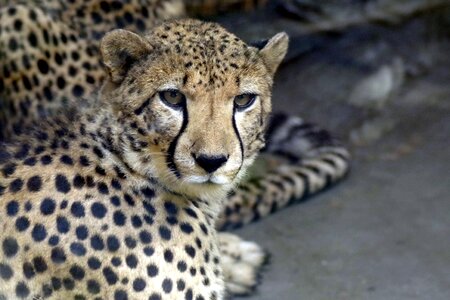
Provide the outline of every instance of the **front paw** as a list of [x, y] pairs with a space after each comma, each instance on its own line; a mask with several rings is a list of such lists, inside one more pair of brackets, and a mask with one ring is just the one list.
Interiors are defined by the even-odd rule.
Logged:
[[268, 255], [260, 246], [253, 242], [243, 240], [234, 234], [226, 233], [219, 233], [218, 237], [219, 243], [219, 247], [221, 254], [221, 262], [225, 280], [227, 292], [232, 295], [238, 295], [242, 296], [251, 294], [259, 283], [260, 279], [260, 273], [263, 266], [267, 261]]

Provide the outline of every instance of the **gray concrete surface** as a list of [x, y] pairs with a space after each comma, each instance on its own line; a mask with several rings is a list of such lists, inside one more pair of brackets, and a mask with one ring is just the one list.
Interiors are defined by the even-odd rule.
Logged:
[[[294, 205], [267, 218], [236, 231], [240, 235], [247, 239], [256, 241], [272, 254], [271, 263], [264, 269], [261, 285], [250, 299], [273, 300], [342, 300], [365, 299], [388, 300], [450, 300], [450, 59], [447, 39], [433, 38], [423, 20], [412, 20], [402, 28], [365, 28], [341, 35], [321, 48], [291, 61], [280, 70], [274, 92], [274, 108], [300, 114], [306, 119], [312, 120], [337, 133], [351, 145], [355, 157], [351, 173], [344, 182], [302, 204]], [[347, 100], [354, 86], [394, 59], [400, 58], [404, 67], [404, 79], [398, 89], [389, 96], [384, 106], [376, 109], [352, 105]], [[354, 141], [351, 135], [364, 127], [380, 132], [376, 138]], [[269, 23], [268, 33], [273, 29]]]
[[241, 236], [258, 242], [272, 254], [271, 262], [264, 272], [261, 285], [252, 299], [314, 299], [391, 299], [450, 300], [450, 175], [449, 171], [450, 151], [450, 126], [447, 113], [446, 120], [443, 115], [421, 132], [426, 139], [411, 152], [397, 159], [387, 159], [378, 151], [366, 149], [357, 152], [352, 172], [345, 182], [301, 205], [295, 205], [264, 220], [237, 231]]

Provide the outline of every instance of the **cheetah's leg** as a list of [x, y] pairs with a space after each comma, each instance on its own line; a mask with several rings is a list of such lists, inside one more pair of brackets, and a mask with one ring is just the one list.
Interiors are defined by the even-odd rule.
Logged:
[[233, 295], [248, 295], [253, 291], [259, 282], [259, 274], [263, 266], [267, 260], [268, 255], [260, 246], [253, 242], [244, 240], [236, 235], [228, 233], [219, 233], [218, 236], [219, 247], [221, 254], [221, 263], [224, 274], [227, 292]]
[[217, 228], [221, 230], [239, 227], [247, 223], [257, 220], [293, 203], [307, 199], [308, 197], [321, 191], [345, 177], [350, 167], [350, 153], [326, 131], [314, 125], [304, 122], [300, 117], [278, 114], [273, 116], [267, 132], [267, 143], [264, 156], [259, 165], [252, 173], [227, 200], [217, 223]]

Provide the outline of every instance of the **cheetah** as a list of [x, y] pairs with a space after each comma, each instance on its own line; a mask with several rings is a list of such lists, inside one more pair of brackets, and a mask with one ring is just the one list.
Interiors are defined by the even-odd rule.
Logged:
[[110, 32], [101, 40], [100, 53], [108, 74], [94, 106], [42, 121], [39, 128], [2, 149], [1, 202], [2, 221], [1, 290], [7, 299], [28, 297], [92, 299], [223, 299], [225, 291], [215, 224], [227, 193], [242, 176], [264, 144], [264, 131], [271, 108], [270, 93], [274, 74], [287, 50], [288, 39], [285, 33], [276, 34], [262, 49], [252, 48], [217, 24], [188, 20], [164, 23], [143, 36], [121, 29]]
[[[0, 78], [0, 123], [4, 122], [8, 140], [7, 144], [0, 147], [0, 207], [0, 218], [14, 223], [0, 237], [3, 248], [14, 249], [14, 239], [17, 246], [16, 253], [0, 261], [0, 292], [2, 283], [10, 286], [11, 298], [28, 297], [59, 298], [63, 291], [72, 297], [114, 299], [115, 295], [108, 297], [102, 295], [106, 286], [112, 294], [115, 288], [119, 288], [118, 299], [124, 295], [132, 299], [135, 285], [142, 285], [141, 281], [122, 272], [122, 268], [129, 268], [127, 272], [136, 275], [137, 268], [130, 268], [126, 259], [120, 252], [133, 252], [135, 248], [146, 254], [144, 249], [152, 249], [158, 258], [170, 267], [165, 256], [167, 249], [172, 255], [175, 262], [180, 251], [175, 254], [170, 246], [175, 238], [184, 235], [179, 218], [194, 221], [201, 229], [188, 222], [194, 233], [203, 232], [204, 225], [208, 229], [207, 240], [211, 249], [207, 249], [208, 264], [213, 260], [215, 280], [225, 280], [226, 289], [233, 294], [245, 294], [250, 292], [257, 283], [257, 272], [264, 260], [264, 253], [256, 244], [244, 241], [233, 235], [221, 233], [215, 234], [214, 228], [219, 230], [235, 228], [263, 217], [296, 201], [302, 200], [343, 178], [348, 171], [349, 153], [327, 132], [296, 117], [276, 113], [266, 120], [270, 112], [270, 106], [261, 119], [251, 138], [259, 140], [263, 144], [249, 146], [255, 155], [267, 140], [263, 150], [263, 169], [250, 170], [250, 176], [241, 178], [254, 157], [241, 158], [246, 163], [230, 184], [224, 184], [221, 194], [206, 188], [200, 193], [207, 198], [222, 199], [214, 209], [205, 214], [202, 196], [198, 198], [199, 191], [183, 184], [185, 179], [176, 178], [174, 182], [171, 174], [153, 174], [143, 186], [135, 176], [141, 179], [142, 172], [152, 172], [160, 166], [171, 165], [162, 158], [167, 154], [160, 152], [161, 142], [156, 136], [161, 133], [163, 128], [147, 128], [130, 123], [121, 123], [117, 132], [126, 131], [120, 126], [126, 125], [130, 132], [125, 138], [114, 140], [117, 133], [112, 125], [107, 133], [103, 127], [112, 119], [108, 117], [100, 121], [97, 112], [106, 110], [106, 105], [116, 113], [120, 113], [120, 122], [124, 122], [127, 114], [116, 102], [109, 102], [104, 98], [113, 99], [122, 97], [111, 89], [118, 84], [111, 80], [113, 75], [128, 80], [129, 73], [116, 73], [121, 68], [138, 68], [137, 64], [121, 65], [131, 58], [127, 56], [115, 61], [119, 66], [106, 66], [108, 73], [104, 73], [99, 56], [98, 38], [116, 26], [141, 33], [154, 26], [154, 16], [164, 14], [167, 19], [184, 16], [185, 12], [177, 6], [180, 1], [166, 1], [164, 5], [146, 9], [159, 1], [130, 1], [121, 8], [115, 1], [100, 1], [109, 4], [84, 6], [85, 15], [80, 15], [77, 10], [85, 4], [80, 1], [38, 1], [41, 7], [25, 5], [13, 5], [0, 10], [0, 59]], [[204, 57], [206, 49], [193, 47], [191, 51], [198, 51], [197, 55], [187, 55], [185, 59], [199, 57], [197, 63], [187, 61], [183, 67], [190, 70], [197, 65], [204, 74], [197, 74], [202, 82], [198, 83], [198, 88], [222, 90], [231, 78], [228, 74], [241, 73], [242, 69], [238, 63], [241, 52], [224, 54], [219, 38], [233, 44], [239, 41], [236, 37], [230, 36], [219, 27], [219, 35], [213, 41], [221, 46], [216, 50], [230, 59], [218, 62]], [[145, 36], [152, 39], [153, 55], [167, 56], [172, 53], [181, 54], [186, 36], [178, 36], [187, 29], [177, 30], [178, 22], [161, 25]], [[69, 263], [82, 267], [77, 259], [83, 260], [72, 252], [73, 247], [96, 253], [90, 257], [109, 263], [107, 275], [110, 269], [117, 277], [117, 282], [110, 286], [103, 272], [105, 266], [90, 270], [89, 264], [83, 270], [86, 276], [92, 272], [98, 274], [92, 278], [74, 279]], [[165, 273], [159, 272], [155, 278], [146, 275], [144, 291], [138, 294], [139, 298], [144, 297], [146, 291], [159, 283], [162, 288], [153, 299], [177, 297], [171, 294], [180, 280], [187, 286], [186, 278], [167, 281], [158, 277]], [[147, 245], [141, 244], [140, 236], [136, 236], [145, 227], [151, 227], [147, 231], [154, 240], [166, 242], [161, 235], [160, 226], [169, 230], [171, 238], [164, 249], [155, 250], [151, 242]], [[34, 252], [33, 245], [41, 244], [62, 253], [66, 259], [55, 267], [62, 275], [52, 276], [49, 283], [42, 278], [53, 269], [52, 251]], [[79, 232], [93, 227], [85, 220], [98, 222], [96, 234], [103, 243], [104, 248], [99, 250], [91, 248], [92, 236], [89, 229], [85, 239], [79, 239]], [[147, 203], [151, 203], [154, 209], [153, 199], [142, 191], [154, 191], [159, 204], [174, 203], [177, 208], [175, 216], [171, 215], [166, 207], [148, 211]], [[87, 217], [73, 218], [69, 195], [80, 196]], [[52, 192], [62, 198], [48, 198], [54, 201], [54, 212], [48, 215], [43, 214], [41, 207], [44, 200], [39, 193]], [[104, 202], [105, 216], [99, 219], [93, 215], [93, 205], [99, 192], [104, 199], [109, 198], [109, 203]], [[122, 247], [118, 252], [111, 253], [107, 239], [118, 231], [129, 233], [121, 239], [116, 237]], [[198, 259], [198, 254], [205, 248], [203, 238], [196, 239], [187, 234], [189, 241], [185, 243], [197, 250], [197, 258], [187, 257], [191, 262]], [[125, 226], [115, 225], [115, 218], [124, 207], [128, 210], [135, 209], [140, 213], [125, 215]], [[67, 194], [57, 190], [56, 179], [57, 174], [66, 177], [69, 188]], [[147, 89], [135, 87], [136, 82], [131, 82], [129, 88], [130, 98], [139, 98], [138, 94]], [[44, 226], [46, 238], [37, 242], [32, 235], [37, 224], [38, 232]], [[192, 278], [207, 272], [192, 266], [184, 271]], [[243, 44], [239, 47], [259, 52], [269, 45], [267, 41], [254, 47]], [[133, 117], [145, 117], [144, 124], [152, 124], [160, 115], [151, 117], [144, 113], [148, 110], [144, 107], [142, 115]], [[194, 208], [186, 207], [179, 198], [200, 200]], [[84, 120], [87, 128], [103, 128], [82, 135], [80, 120]], [[132, 150], [122, 157], [124, 148], [116, 149], [117, 144], [126, 143]], [[100, 96], [96, 95], [96, 87], [104, 81], [106, 76], [107, 81]], [[189, 208], [193, 210], [198, 218], [199, 211], [203, 211], [203, 223], [190, 215]], [[178, 116], [172, 116], [171, 121], [176, 122], [184, 119], [184, 114], [178, 110]], [[24, 231], [18, 231], [16, 223], [29, 222]], [[27, 187], [38, 181], [39, 190], [33, 192]], [[59, 231], [58, 219], [61, 224], [69, 224], [66, 232]], [[183, 288], [178, 294], [190, 298], [189, 289]], [[22, 265], [10, 263], [17, 257], [23, 258]], [[89, 283], [92, 290], [102, 289], [98, 294], [92, 294], [87, 287]], [[20, 200], [22, 193], [27, 193], [34, 197]], [[132, 240], [136, 241], [136, 247], [130, 249], [127, 244]], [[84, 183], [80, 188], [75, 185], [75, 177]], [[171, 292], [165, 293], [163, 282], [171, 287]], [[11, 185], [21, 185], [19, 190], [13, 193]], [[28, 234], [29, 242], [15, 233]], [[189, 102], [193, 95], [180, 94]], [[150, 145], [147, 151], [153, 150], [146, 155], [140, 151]], [[274, 74], [269, 72], [266, 78], [270, 83]], [[198, 165], [197, 161], [187, 167], [188, 171]], [[185, 126], [184, 130], [195, 135], [195, 131]], [[133, 22], [129, 22], [129, 11], [133, 11]], [[162, 53], [162, 48], [172, 46], [167, 53]], [[142, 130], [153, 133], [144, 138]], [[193, 78], [188, 76], [185, 81], [188, 86]], [[44, 272], [39, 266], [42, 260], [45, 264]], [[192, 125], [192, 117], [188, 115], [188, 125]], [[113, 193], [122, 194], [124, 200], [115, 202], [122, 197]], [[166, 188], [173, 185], [182, 190]], [[167, 24], [170, 28], [169, 34], [165, 33]], [[102, 192], [105, 183], [108, 194]], [[242, 101], [253, 95], [245, 94]], [[61, 106], [70, 106], [64, 108], [64, 113], [60, 112]], [[100, 250], [111, 254], [108, 258]], [[212, 277], [207, 276], [211, 288]], [[136, 228], [132, 222], [143, 225]], [[166, 94], [170, 96], [179, 97], [179, 94]], [[146, 102], [150, 109], [153, 101]], [[94, 150], [92, 143], [100, 145]], [[105, 157], [98, 157], [97, 153], [103, 153]], [[245, 57], [244, 62], [255, 56]], [[140, 261], [138, 254], [131, 253]], [[86, 104], [80, 97], [88, 99]], [[74, 241], [69, 242], [70, 233]], [[37, 166], [45, 169], [36, 171]], [[213, 249], [217, 255], [212, 258]], [[161, 98], [159, 93], [152, 96]], [[74, 168], [80, 169], [75, 175]], [[118, 181], [121, 188], [116, 190]], [[216, 291], [217, 300], [221, 297]], [[182, 67], [183, 59], [178, 61]], [[211, 141], [218, 140], [216, 135]], [[175, 197], [167, 200], [168, 195]], [[151, 143], [159, 141], [157, 146]], [[54, 172], [62, 168], [63, 172]], [[93, 189], [87, 193], [84, 189]], [[135, 230], [135, 237], [130, 233]], [[198, 276], [196, 282], [201, 282]], [[223, 281], [221, 285], [223, 295]], [[217, 69], [212, 68], [213, 63]]]
[[[241, 3], [248, 7], [247, 2], [265, 4], [265, 0], [199, 0], [184, 2], [180, 0], [131, 0], [124, 2], [112, 0], [70, 1], [51, 0], [37, 1], [15, 1], [13, 5], [6, 5], [10, 0], [0, 0], [4, 5], [0, 12], [0, 140], [20, 135], [41, 118], [57, 114], [60, 109], [78, 99], [94, 97], [105, 76], [99, 56], [99, 38], [105, 33], [115, 28], [121, 28], [141, 33], [154, 26], [159, 20], [183, 17], [189, 14], [205, 14], [205, 10], [225, 8], [227, 4]], [[218, 229], [232, 229], [261, 218], [292, 203], [303, 200], [342, 179], [348, 173], [350, 156], [347, 150], [332, 136], [326, 131], [297, 117], [275, 113], [271, 119], [266, 135], [267, 146], [263, 149], [264, 155], [260, 157], [243, 182], [230, 193], [217, 223]], [[264, 42], [254, 45], [262, 46]]]

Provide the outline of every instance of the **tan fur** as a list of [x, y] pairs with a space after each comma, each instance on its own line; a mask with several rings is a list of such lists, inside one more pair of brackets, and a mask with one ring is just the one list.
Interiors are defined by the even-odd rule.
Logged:
[[[228, 191], [233, 187], [264, 144], [263, 135], [270, 109], [270, 94], [273, 73], [282, 58], [274, 59], [275, 55], [284, 55], [288, 37], [279, 34], [261, 50], [249, 46], [216, 24], [189, 20], [164, 23], [141, 38], [132, 32], [117, 30], [107, 35], [101, 44], [101, 52], [109, 75], [97, 101], [91, 101], [91, 107], [76, 110], [44, 122], [14, 143], [0, 149], [0, 211], [8, 214], [0, 223], [5, 232], [0, 238], [0, 295], [9, 298], [35, 296], [54, 299], [75, 297], [113, 299], [151, 299], [223, 299], [225, 286], [216, 236], [215, 224]], [[224, 254], [230, 286], [245, 290], [256, 284], [254, 270], [263, 262], [264, 253], [254, 244], [251, 248], [258, 258], [256, 267], [251, 255], [240, 261], [225, 258], [232, 254]], [[213, 173], [206, 173], [193, 158], [193, 154], [228, 155], [228, 161]], [[159, 92], [168, 88], [178, 90], [187, 97], [183, 107], [172, 107], [161, 99]], [[259, 95], [250, 107], [237, 111], [233, 98], [243, 93], [253, 93]], [[245, 251], [249, 244], [232, 237], [232, 251]], [[231, 271], [240, 264], [248, 266], [245, 274]], [[92, 257], [100, 261], [102, 267], [92, 267]], [[195, 180], [195, 176], [209, 177], [212, 182]], [[150, 266], [158, 267], [158, 276], [151, 275]], [[187, 263], [187, 270], [179, 268], [179, 262]], [[215, 176], [222, 176], [221, 182], [214, 182]], [[85, 225], [86, 236], [78, 232]], [[60, 288], [52, 278], [58, 278]]]

